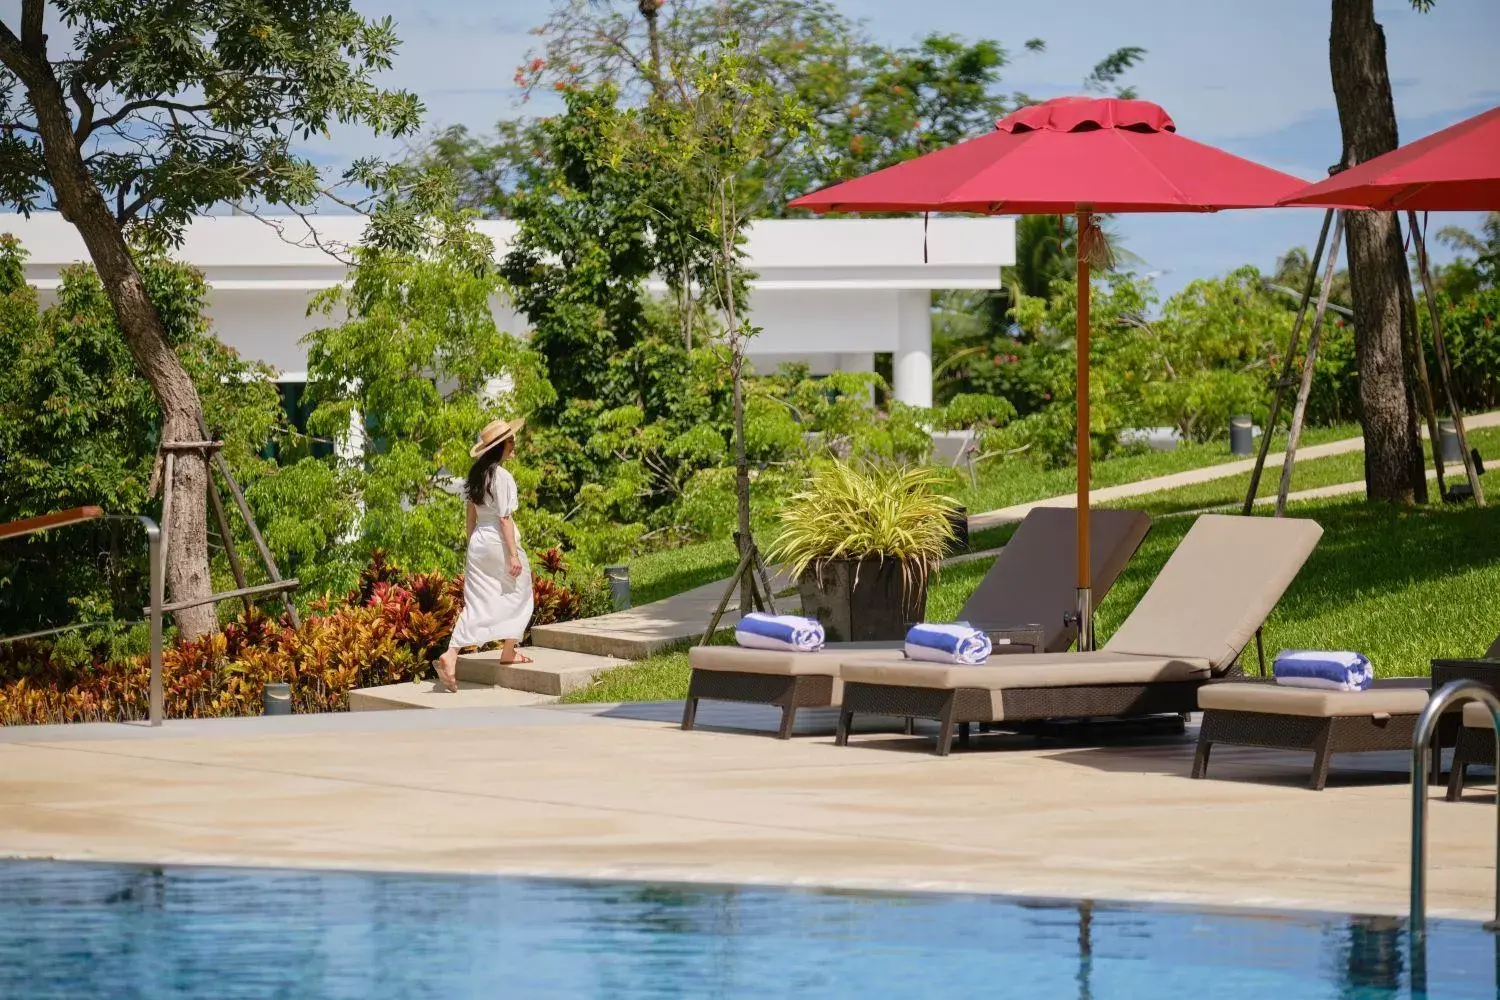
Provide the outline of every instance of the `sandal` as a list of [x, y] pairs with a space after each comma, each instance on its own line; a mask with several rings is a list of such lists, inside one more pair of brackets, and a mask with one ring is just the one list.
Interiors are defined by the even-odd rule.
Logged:
[[512, 658], [508, 660], [503, 658], [499, 659], [499, 663], [508, 665], [513, 664], [528, 664], [536, 662], [533, 659], [517, 651]]

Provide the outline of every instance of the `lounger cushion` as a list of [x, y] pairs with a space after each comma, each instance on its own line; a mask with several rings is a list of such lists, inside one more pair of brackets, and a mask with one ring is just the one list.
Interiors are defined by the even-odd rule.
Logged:
[[1343, 692], [1281, 686], [1270, 683], [1231, 683], [1206, 684], [1198, 693], [1199, 707], [1205, 710], [1223, 710], [1319, 718], [1364, 716], [1381, 714], [1390, 715], [1417, 715], [1425, 708], [1430, 692], [1420, 688], [1375, 688], [1361, 692]]
[[955, 666], [884, 660], [872, 657], [844, 658], [840, 672], [845, 683], [853, 682], [945, 690], [966, 689], [996, 690], [1149, 683], [1192, 680], [1208, 676], [1210, 665], [1205, 659], [1142, 656], [1095, 651], [1091, 652], [1014, 655], [980, 666]]
[[839, 676], [839, 657], [826, 651], [806, 652], [754, 649], [733, 646], [694, 646], [689, 651], [689, 663], [692, 669], [788, 676], [801, 675]]
[[[961, 610], [959, 618], [976, 626], [1038, 624], [1043, 630], [1043, 650], [1050, 652], [1064, 651], [1072, 644], [1077, 629], [1064, 624], [1064, 614], [1076, 607], [1077, 541], [1076, 509], [1039, 507], [1029, 512]], [[1151, 529], [1150, 516], [1137, 510], [1094, 510], [1090, 521], [1092, 572], [1095, 601], [1102, 601]]]
[[1462, 718], [1464, 726], [1485, 729], [1493, 729], [1492, 718], [1488, 708], [1483, 702], [1471, 701], [1464, 704]]
[[1203, 515], [1194, 523], [1139, 604], [1103, 648], [1109, 652], [1209, 660], [1216, 672], [1228, 668], [1261, 626], [1305, 562], [1323, 532], [1319, 525], [1306, 519], [1221, 515]]

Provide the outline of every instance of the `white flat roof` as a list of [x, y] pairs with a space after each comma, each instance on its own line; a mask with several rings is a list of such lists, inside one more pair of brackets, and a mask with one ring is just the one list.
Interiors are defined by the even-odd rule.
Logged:
[[[982, 289], [999, 287], [999, 267], [1015, 263], [1015, 222], [1008, 218], [934, 218], [872, 219], [759, 220], [749, 227], [746, 245], [748, 265], [757, 275], [751, 286], [764, 291], [898, 289]], [[277, 218], [282, 234], [262, 220], [246, 216], [217, 216], [195, 219], [187, 228], [183, 245], [172, 255], [201, 269], [212, 286], [221, 291], [316, 291], [341, 281], [346, 269], [342, 262], [312, 243], [305, 222], [295, 217]], [[77, 231], [56, 213], [34, 213], [30, 218], [0, 213], [0, 232], [16, 235], [28, 252], [27, 279], [39, 288], [55, 288], [59, 268], [88, 258]], [[357, 243], [366, 221], [359, 216], [316, 216], [317, 237], [327, 245], [348, 246]], [[515, 235], [515, 222], [481, 220], [476, 227], [494, 241], [497, 254], [505, 254]]]

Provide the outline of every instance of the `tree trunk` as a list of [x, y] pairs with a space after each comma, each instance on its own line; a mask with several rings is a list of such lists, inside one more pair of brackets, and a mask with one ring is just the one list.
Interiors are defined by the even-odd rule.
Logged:
[[665, 0], [639, 0], [638, 9], [646, 23], [648, 39], [650, 84], [656, 97], [665, 97], [662, 75], [661, 43], [659, 23], [660, 9]]
[[[1414, 502], [1414, 468], [1421, 469], [1420, 452], [1404, 369], [1401, 302], [1403, 282], [1410, 282], [1398, 227], [1392, 214], [1360, 211], [1347, 214], [1347, 247], [1365, 447], [1365, 474], [1368, 498], [1407, 504]], [[1396, 118], [1387, 67], [1383, 30], [1374, 17], [1373, 0], [1332, 0], [1330, 67], [1344, 144], [1344, 165], [1353, 166], [1398, 147]]]
[[[150, 382], [162, 411], [164, 442], [201, 440], [201, 403], [191, 379], [167, 340], [159, 317], [146, 292], [144, 282], [115, 219], [88, 172], [74, 136], [71, 118], [62, 90], [43, 53], [32, 55], [23, 67], [11, 66], [26, 86], [28, 99], [35, 114], [50, 181], [62, 216], [79, 231], [114, 309], [115, 315], [138, 370]], [[167, 530], [165, 560], [166, 582], [172, 602], [200, 598], [211, 593], [206, 527], [209, 472], [203, 455], [181, 451], [174, 461], [172, 521]], [[204, 606], [173, 613], [184, 636], [193, 639], [217, 630], [213, 606]]]

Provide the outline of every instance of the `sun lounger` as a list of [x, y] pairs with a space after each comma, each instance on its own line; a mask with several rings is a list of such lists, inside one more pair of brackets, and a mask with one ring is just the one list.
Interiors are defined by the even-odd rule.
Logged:
[[[1449, 782], [1446, 797], [1448, 801], [1460, 801], [1466, 783], [1468, 767], [1472, 765], [1495, 765], [1495, 732], [1488, 706], [1479, 701], [1470, 701], [1463, 704], [1462, 713], [1462, 725], [1458, 731], [1449, 777]], [[1487, 658], [1495, 658], [1487, 654]]]
[[1195, 711], [1199, 689], [1208, 681], [1240, 673], [1238, 660], [1307, 559], [1322, 533], [1320, 525], [1305, 519], [1204, 515], [1194, 524], [1135, 609], [1100, 651], [1014, 656], [981, 667], [947, 667], [855, 657], [842, 659], [840, 674], [844, 687], [837, 744], [845, 745], [856, 713], [936, 719], [940, 724], [936, 753], [947, 755], [957, 727], [975, 723], [1003, 723], [1061, 718], [1119, 717]]
[[[962, 610], [959, 619], [984, 629], [1033, 624], [1040, 630], [1040, 648], [1050, 652], [1067, 649], [1075, 639], [1077, 628], [1064, 620], [1076, 603], [1076, 512], [1071, 508], [1036, 508], [1026, 516]], [[793, 653], [726, 646], [697, 646], [688, 651], [692, 674], [681, 727], [692, 730], [700, 698], [771, 705], [783, 709], [778, 737], [789, 738], [798, 708], [838, 706], [841, 700], [840, 661], [851, 652], [850, 647], [833, 645], [818, 653]], [[1095, 594], [1103, 599], [1150, 529], [1150, 517], [1141, 511], [1102, 510], [1093, 512], [1091, 535]], [[863, 653], [896, 664], [904, 662], [900, 641], [887, 644], [858, 644]], [[1015, 647], [1000, 646], [995, 651], [1010, 653]]]
[[1368, 691], [1346, 692], [1290, 687], [1268, 682], [1209, 684], [1198, 692], [1198, 702], [1204, 713], [1191, 777], [1206, 778], [1211, 748], [1216, 744], [1308, 751], [1316, 754], [1309, 787], [1316, 791], [1325, 788], [1331, 756], [1338, 753], [1385, 750], [1410, 750], [1418, 717], [1429, 701], [1430, 690], [1427, 678], [1402, 678], [1376, 682]]

